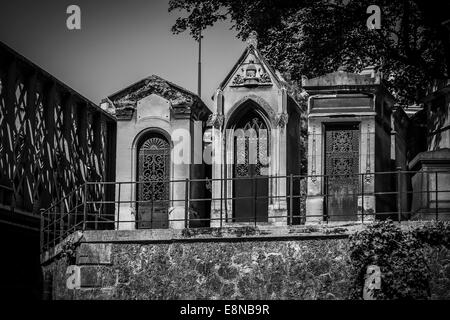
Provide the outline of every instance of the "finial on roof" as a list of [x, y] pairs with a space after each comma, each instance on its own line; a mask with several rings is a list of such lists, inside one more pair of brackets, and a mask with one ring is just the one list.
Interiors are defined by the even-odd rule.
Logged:
[[257, 36], [258, 38], [258, 35], [256, 31], [251, 31], [248, 37], [246, 43], [247, 41], [247, 46], [253, 46], [256, 50], [258, 42]]
[[308, 79], [309, 78], [305, 75], [301, 75], [301, 80], [302, 86], [305, 86]]

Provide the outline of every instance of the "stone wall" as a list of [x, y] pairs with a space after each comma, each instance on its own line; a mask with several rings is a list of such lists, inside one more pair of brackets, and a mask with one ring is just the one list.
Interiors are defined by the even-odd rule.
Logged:
[[[285, 236], [281, 237], [271, 234], [264, 237], [264, 231], [236, 233], [232, 236], [213, 232], [202, 238], [201, 234], [183, 234], [184, 239], [172, 236], [172, 240], [159, 236], [159, 240], [155, 240], [155, 234], [150, 235], [151, 230], [119, 231], [109, 231], [100, 236], [100, 232], [83, 235], [74, 255], [67, 248], [54, 257], [49, 259], [43, 267], [45, 279], [49, 280], [52, 299], [348, 299], [353, 280], [349, 255], [348, 228], [337, 228], [323, 232], [319, 237], [315, 228], [283, 230]], [[433, 276], [430, 285], [432, 299], [450, 299], [450, 251], [444, 247], [428, 247], [424, 250]], [[67, 283], [71, 281], [70, 275], [66, 273], [68, 266], [76, 264], [80, 271], [80, 281], [77, 289], [67, 289]], [[346, 230], [347, 235], [339, 232]]]
[[[109, 256], [102, 260], [97, 258], [83, 260], [80, 255], [80, 251], [96, 251], [97, 244], [81, 245], [87, 248], [78, 251], [77, 264], [81, 269], [81, 288], [69, 290], [66, 285], [67, 279], [68, 258], [58, 259], [44, 267], [44, 273], [51, 274], [53, 299], [346, 299], [350, 285], [348, 271], [347, 240], [343, 239], [288, 241], [283, 240], [269, 241], [213, 242], [141, 244], [112, 244], [106, 251], [110, 250]], [[94, 253], [91, 257], [99, 255]]]

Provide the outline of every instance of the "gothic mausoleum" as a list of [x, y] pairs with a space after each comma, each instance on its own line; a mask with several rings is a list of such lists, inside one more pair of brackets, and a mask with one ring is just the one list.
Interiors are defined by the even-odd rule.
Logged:
[[[448, 79], [436, 81], [419, 105], [400, 107], [385, 85], [382, 69], [370, 65], [359, 72], [349, 72], [344, 68], [310, 79], [303, 77], [301, 83], [294, 83], [288, 74], [282, 74], [271, 66], [258, 48], [256, 33], [252, 33], [243, 52], [213, 94], [211, 108], [196, 94], [156, 75], [150, 76], [107, 96], [97, 105], [65, 85], [4, 44], [0, 44], [0, 202], [1, 222], [9, 226], [20, 226], [32, 230], [37, 260], [20, 264], [43, 265], [47, 290], [57, 297], [91, 294], [122, 291], [127, 298], [130, 275], [141, 284], [142, 257], [150, 257], [174, 274], [161, 280], [160, 273], [153, 274], [153, 262], [146, 262], [152, 282], [145, 282], [154, 297], [179, 297], [176, 287], [189, 283], [183, 290], [207, 299], [217, 290], [217, 299], [233, 292], [233, 297], [267, 298], [277, 294], [289, 296], [288, 289], [261, 293], [258, 277], [229, 289], [229, 277], [248, 277], [247, 271], [233, 271], [239, 261], [251, 264], [257, 252], [271, 252], [263, 258], [284, 255], [283, 261], [317, 261], [324, 252], [339, 267], [345, 246], [343, 237], [378, 220], [392, 219], [398, 222], [416, 220], [448, 220], [450, 207], [450, 84]], [[79, 245], [76, 256], [67, 258], [70, 265], [62, 272], [57, 272], [60, 254], [69, 252], [74, 243]], [[65, 271], [74, 276], [73, 288], [60, 288]], [[279, 269], [274, 263], [274, 272], [261, 269], [270, 284]], [[215, 272], [206, 271], [204, 264], [212, 259], [218, 262]], [[22, 262], [24, 246], [8, 252]], [[322, 236], [323, 243], [304, 238]], [[93, 291], [69, 291], [74, 288], [89, 288]], [[286, 278], [273, 280], [274, 288]], [[285, 281], [297, 284], [298, 278]], [[298, 239], [304, 240], [305, 245], [299, 246]], [[171, 281], [179, 276], [183, 281]]]
[[[421, 220], [450, 220], [450, 81], [438, 79], [423, 97], [420, 105], [400, 106], [387, 88], [382, 69], [377, 66], [368, 66], [359, 72], [350, 72], [344, 68], [297, 83], [273, 68], [258, 48], [256, 33], [250, 33], [245, 49], [214, 92], [210, 107], [196, 94], [156, 75], [152, 75], [105, 97], [99, 105], [93, 103], [5, 45], [0, 42], [0, 210], [5, 242], [11, 237], [26, 239], [25, 244], [9, 248], [6, 254], [18, 262], [7, 271], [20, 272], [16, 266], [32, 265], [43, 274], [44, 296], [60, 298], [224, 298], [312, 298], [345, 297], [338, 284], [348, 283], [346, 260], [348, 235], [378, 220], [392, 219], [404, 225], [419, 225]], [[328, 259], [324, 271], [313, 276], [314, 282], [298, 275], [300, 270], [321, 270], [322, 257]], [[10, 231], [18, 226], [30, 233], [27, 237]], [[20, 286], [39, 279], [38, 275], [23, 280]], [[7, 287], [19, 277], [9, 277]], [[324, 280], [323, 275], [332, 275], [332, 281]], [[319, 291], [328, 286], [328, 294]]]
[[[115, 171], [109, 183], [101, 179], [91, 182], [91, 189], [110, 192], [95, 198], [87, 209], [86, 225], [95, 228], [101, 225], [120, 230], [149, 229], [159, 230], [210, 227], [278, 227], [355, 222], [370, 222], [379, 219], [421, 219], [427, 215], [446, 217], [439, 212], [446, 209], [447, 194], [435, 191], [448, 184], [448, 174], [434, 172], [449, 167], [446, 134], [432, 135], [427, 141], [421, 140], [417, 124], [421, 114], [428, 112], [448, 112], [434, 107], [435, 101], [447, 103], [445, 88], [425, 99], [432, 107], [407, 110], [399, 108], [384, 84], [382, 72], [375, 66], [368, 66], [359, 73], [348, 72], [344, 68], [312, 79], [302, 78], [300, 95], [291, 90], [290, 77], [273, 69], [258, 49], [256, 33], [251, 33], [244, 51], [214, 93], [212, 110], [195, 94], [155, 74], [106, 97], [99, 107], [115, 119], [116, 129], [113, 163]], [[307, 169], [302, 171], [301, 164], [305, 159]], [[446, 129], [445, 123], [437, 124]]]

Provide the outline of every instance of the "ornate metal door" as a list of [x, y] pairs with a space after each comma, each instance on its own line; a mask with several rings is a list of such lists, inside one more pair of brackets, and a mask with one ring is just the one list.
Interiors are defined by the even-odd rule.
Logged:
[[137, 166], [138, 170], [137, 199], [138, 201], [137, 206], [138, 228], [168, 228], [169, 187], [170, 150], [170, 146], [166, 139], [158, 135], [153, 135], [143, 142], [138, 151], [138, 162]]
[[325, 176], [326, 210], [329, 221], [334, 221], [355, 220], [357, 216], [357, 204], [359, 185], [358, 173], [359, 171], [359, 137], [360, 139], [359, 126], [356, 124], [342, 124], [338, 125], [329, 125], [326, 127], [325, 148]]
[[[234, 222], [252, 222], [256, 220], [258, 222], [266, 222], [268, 218], [268, 180], [266, 171], [268, 166], [266, 160], [261, 157], [267, 155], [268, 143], [268, 134], [266, 125], [259, 116], [253, 112], [249, 114], [238, 123], [235, 130], [242, 129], [244, 130], [245, 135], [236, 137], [234, 145], [234, 163], [233, 174], [234, 178], [233, 187], [233, 196], [235, 199], [233, 203]], [[266, 134], [264, 137], [261, 130], [265, 130]], [[252, 149], [256, 155], [251, 153]]]

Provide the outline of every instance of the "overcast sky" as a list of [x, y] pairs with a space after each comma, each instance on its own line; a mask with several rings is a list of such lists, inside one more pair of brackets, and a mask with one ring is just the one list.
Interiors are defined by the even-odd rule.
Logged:
[[[170, 30], [179, 12], [168, 13], [168, 0], [135, 0], [117, 1], [95, 0], [0, 0], [0, 40], [57, 78], [94, 102], [99, 103], [101, 99], [149, 75], [155, 74], [197, 93], [197, 43], [187, 34], [173, 35]], [[220, 23], [205, 32], [202, 44], [202, 83], [202, 99], [211, 107], [211, 97], [215, 90], [231, 68], [245, 47], [245, 43], [236, 38], [236, 32], [230, 29], [230, 23]], [[71, 3], [81, 7], [81, 30], [69, 31], [66, 26], [66, 9]]]

